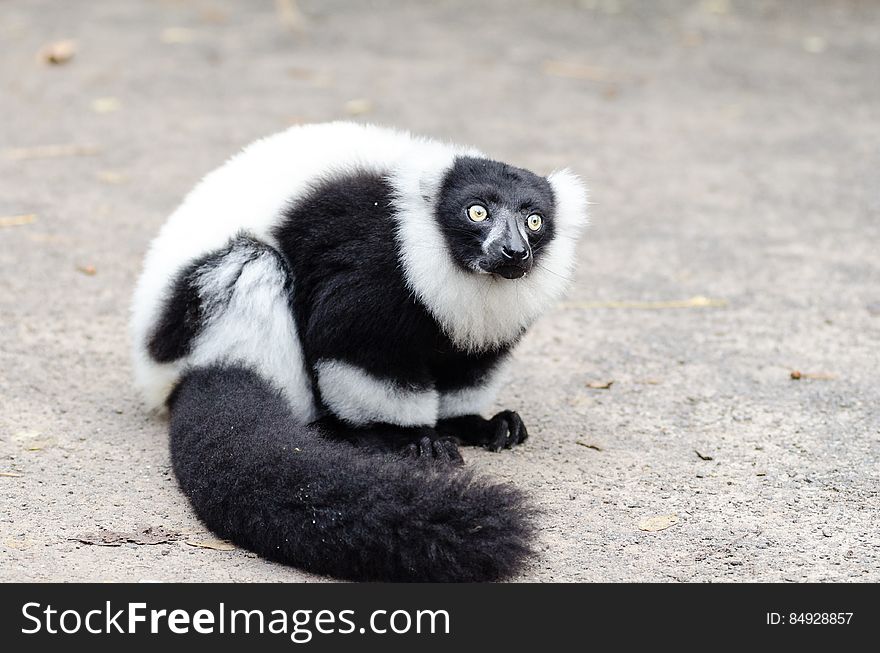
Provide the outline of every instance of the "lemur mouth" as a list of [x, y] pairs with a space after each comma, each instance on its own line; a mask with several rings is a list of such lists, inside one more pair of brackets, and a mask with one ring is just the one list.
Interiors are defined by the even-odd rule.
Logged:
[[526, 272], [525, 268], [517, 265], [502, 265], [495, 269], [493, 273], [509, 280], [523, 277]]
[[524, 266], [513, 264], [509, 264], [490, 266], [483, 262], [481, 262], [478, 267], [485, 273], [491, 274], [497, 277], [501, 277], [505, 279], [511, 280], [520, 278], [524, 276], [528, 270]]

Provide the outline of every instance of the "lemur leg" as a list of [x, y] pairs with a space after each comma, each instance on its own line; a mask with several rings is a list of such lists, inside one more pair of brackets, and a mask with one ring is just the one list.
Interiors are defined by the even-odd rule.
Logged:
[[225, 246], [194, 261], [179, 273], [165, 300], [163, 309], [157, 317], [147, 344], [150, 356], [158, 363], [173, 365], [179, 375], [191, 369], [221, 365], [240, 366], [255, 372], [281, 393], [288, 402], [295, 418], [305, 424], [316, 416], [311, 385], [290, 303], [292, 279], [285, 261], [274, 248], [242, 233], [230, 240]]
[[510, 359], [506, 350], [478, 354], [454, 352], [435, 367], [440, 392], [439, 419], [435, 428], [443, 435], [456, 438], [463, 445], [482, 446], [492, 451], [498, 451], [523, 443], [528, 437], [528, 432], [519, 415], [515, 411], [507, 410], [499, 412], [488, 420], [479, 415], [486, 412], [493, 404], [504, 378], [504, 371]]
[[359, 366], [341, 360], [321, 359], [314, 367], [321, 403], [329, 415], [316, 423], [326, 436], [344, 439], [368, 450], [385, 453], [400, 453], [409, 458], [459, 464], [463, 462], [455, 440], [437, 432], [435, 428], [439, 400], [437, 392], [431, 386], [414, 384], [405, 385], [375, 376]]
[[436, 429], [441, 435], [456, 438], [461, 444], [484, 447], [495, 452], [523, 443], [529, 437], [526, 427], [518, 413], [509, 410], [505, 410], [498, 413], [490, 419], [486, 419], [478, 415], [466, 415], [442, 419], [438, 421]]
[[400, 454], [409, 459], [459, 465], [464, 462], [455, 439], [441, 434], [434, 428], [426, 426], [401, 426], [393, 424], [374, 424], [363, 426], [354, 426], [344, 423], [332, 416], [327, 416], [313, 423], [326, 438], [346, 441], [370, 453], [391, 454]]

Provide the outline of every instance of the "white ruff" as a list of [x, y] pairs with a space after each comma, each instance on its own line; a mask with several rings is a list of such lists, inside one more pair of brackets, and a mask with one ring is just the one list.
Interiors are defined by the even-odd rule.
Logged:
[[320, 393], [323, 400], [336, 416], [353, 425], [363, 425], [373, 423], [386, 423], [404, 426], [432, 426], [436, 423], [439, 399], [436, 390], [411, 388], [390, 381], [378, 379], [357, 366], [336, 360], [321, 360], [315, 365]]

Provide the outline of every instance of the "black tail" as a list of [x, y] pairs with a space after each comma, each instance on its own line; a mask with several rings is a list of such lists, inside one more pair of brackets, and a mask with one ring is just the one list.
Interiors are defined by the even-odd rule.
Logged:
[[322, 438], [313, 428], [296, 424], [283, 398], [255, 374], [240, 368], [218, 367], [193, 371], [184, 378], [171, 400], [171, 456], [176, 477], [199, 517], [217, 534], [259, 554], [311, 572], [356, 580], [416, 581], [484, 581], [502, 578], [515, 572], [529, 550], [530, 530], [522, 494], [510, 486], [487, 483], [460, 469], [436, 469], [393, 458], [363, 453], [349, 444]]

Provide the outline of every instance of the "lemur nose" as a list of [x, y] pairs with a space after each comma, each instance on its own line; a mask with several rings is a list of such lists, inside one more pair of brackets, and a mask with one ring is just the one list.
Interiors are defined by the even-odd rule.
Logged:
[[530, 254], [527, 246], [521, 247], [513, 247], [505, 245], [501, 250], [502, 255], [513, 262], [520, 262], [528, 259]]

